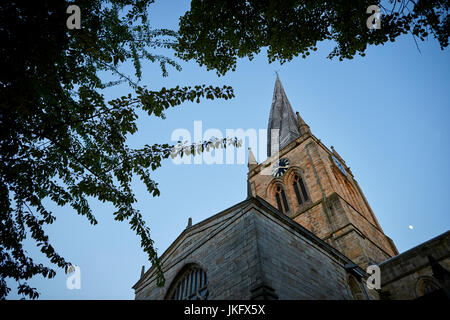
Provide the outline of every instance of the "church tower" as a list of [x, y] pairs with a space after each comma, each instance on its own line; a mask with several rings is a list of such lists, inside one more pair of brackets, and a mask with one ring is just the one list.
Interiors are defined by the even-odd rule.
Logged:
[[316, 137], [311, 132], [310, 128], [298, 113], [294, 113], [280, 80], [277, 75], [268, 124], [268, 159], [258, 165], [250, 149], [249, 154], [248, 191], [250, 196], [259, 196], [277, 208], [287, 216], [306, 228], [341, 252], [355, 263], [364, 268], [372, 264], [379, 263], [399, 254], [392, 240], [384, 234], [369, 204], [346, 162], [333, 147], [329, 149]]

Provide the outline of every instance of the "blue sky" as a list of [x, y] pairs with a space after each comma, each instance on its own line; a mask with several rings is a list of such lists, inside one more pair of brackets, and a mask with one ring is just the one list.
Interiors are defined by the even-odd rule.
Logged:
[[[151, 118], [144, 115], [138, 120], [139, 130], [129, 141], [132, 146], [139, 147], [148, 144], [169, 142], [173, 131], [180, 127], [193, 132], [194, 120], [202, 120], [203, 129], [216, 128], [225, 133], [225, 129], [266, 129], [277, 70], [291, 104], [309, 125], [313, 133], [328, 146], [333, 145], [349, 166], [367, 198], [385, 233], [392, 238], [401, 253], [450, 229], [450, 216], [446, 201], [450, 187], [450, 175], [448, 143], [450, 136], [449, 122], [450, 118], [450, 51], [441, 51], [436, 41], [419, 42], [420, 54], [411, 36], [404, 36], [384, 46], [370, 47], [365, 57], [341, 62], [325, 58], [334, 46], [330, 43], [319, 44], [318, 51], [305, 60], [299, 58], [283, 65], [269, 64], [264, 52], [251, 61], [240, 59], [236, 71], [219, 78], [212, 70], [208, 72], [193, 62], [180, 62], [183, 68], [182, 72], [171, 69], [167, 78], [162, 78], [157, 65], [144, 64], [143, 83], [151, 89], [181, 85], [210, 84], [218, 86], [230, 85], [234, 88], [236, 97], [231, 100], [203, 101], [199, 104], [187, 103], [166, 112], [167, 120]], [[53, 207], [57, 218], [56, 222], [47, 228], [51, 240], [59, 253], [81, 268], [81, 290], [66, 289], [66, 276], [60, 269], [52, 281], [38, 277], [29, 282], [40, 290], [41, 299], [134, 299], [132, 285], [139, 279], [141, 265], [150, 266], [139, 244], [139, 239], [129, 228], [127, 223], [114, 221], [111, 207], [93, 200], [91, 204], [99, 224], [92, 227], [85, 218], [78, 216], [69, 208]], [[223, 165], [175, 165], [169, 159], [154, 174], [161, 191], [161, 197], [152, 198], [138, 180], [134, 184], [140, 208], [151, 230], [160, 255], [186, 226], [189, 216], [196, 223], [237, 203], [246, 197], [246, 164]], [[177, 28], [178, 19], [189, 7], [189, 1], [165, 0], [150, 6], [153, 27]], [[28, 243], [29, 252], [36, 260], [47, 263], [37, 249]], [[107, 93], [110, 98], [128, 93], [127, 88], [121, 87]], [[14, 286], [10, 298], [18, 298]]]

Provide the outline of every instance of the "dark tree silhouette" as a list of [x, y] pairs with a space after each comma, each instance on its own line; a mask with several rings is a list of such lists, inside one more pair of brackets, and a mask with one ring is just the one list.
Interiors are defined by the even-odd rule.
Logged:
[[[175, 148], [166, 144], [145, 145], [142, 149], [131, 149], [126, 142], [126, 135], [136, 133], [137, 110], [143, 110], [150, 115], [164, 118], [164, 110], [187, 101], [233, 97], [233, 90], [226, 86], [221, 88], [203, 85], [192, 87], [177, 87], [152, 91], [138, 84], [142, 76], [141, 61], [146, 60], [160, 64], [163, 76], [167, 75], [167, 65], [179, 70], [180, 66], [172, 59], [153, 53], [159, 48], [173, 48], [176, 33], [170, 30], [150, 28], [148, 20], [149, 0], [76, 0], [81, 10], [81, 29], [69, 30], [65, 23], [70, 15], [66, 13], [67, 7], [74, 3], [67, 1], [7, 1], [0, 2], [0, 159], [0, 298], [5, 298], [11, 289], [6, 285], [6, 279], [11, 278], [18, 282], [18, 293], [31, 298], [39, 297], [38, 291], [28, 285], [27, 280], [36, 275], [52, 278], [56, 272], [50, 267], [35, 263], [23, 248], [23, 241], [27, 236], [32, 238], [53, 265], [66, 269], [70, 264], [56, 252], [45, 232], [45, 225], [53, 222], [56, 216], [44, 205], [50, 200], [60, 206], [71, 206], [78, 214], [83, 215], [93, 224], [98, 223], [88, 203], [88, 196], [115, 206], [114, 216], [117, 221], [127, 220], [141, 240], [141, 246], [159, 272], [158, 285], [165, 283], [160, 262], [142, 215], [134, 206], [136, 201], [131, 185], [133, 176], [139, 177], [153, 196], [159, 196], [158, 184], [151, 178], [151, 171], [161, 166], [162, 160], [186, 150], [201, 152], [210, 142]], [[101, 90], [124, 82], [130, 86], [130, 94], [107, 102]], [[102, 83], [99, 72], [110, 71], [115, 77], [115, 82]], [[133, 62], [135, 74], [124, 74], [120, 66], [128, 62]], [[226, 146], [237, 141], [224, 139], [220, 144]]]
[[[235, 69], [237, 58], [246, 57], [251, 59], [263, 48], [267, 48], [269, 63], [276, 60], [283, 63], [299, 56], [306, 58], [312, 51], [316, 51], [318, 42], [329, 40], [336, 44], [328, 58], [351, 59], [357, 54], [364, 55], [368, 45], [379, 45], [395, 40], [398, 36], [408, 33], [421, 40], [431, 36], [437, 39], [442, 49], [448, 46], [450, 26], [448, 16], [449, 0], [389, 0], [385, 1], [371, 0], [339, 1], [317, 0], [193, 0], [189, 11], [180, 19], [179, 42], [176, 47], [179, 57], [186, 60], [193, 59], [199, 63], [222, 74]], [[374, 12], [366, 13], [370, 5], [377, 5], [381, 12], [381, 29], [369, 29], [366, 22]]]

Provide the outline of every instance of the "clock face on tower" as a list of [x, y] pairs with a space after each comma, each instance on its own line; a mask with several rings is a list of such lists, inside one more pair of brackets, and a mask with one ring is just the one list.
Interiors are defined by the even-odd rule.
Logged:
[[272, 170], [272, 175], [275, 177], [279, 177], [283, 176], [288, 169], [290, 163], [288, 159], [286, 158], [282, 158], [273, 165]]

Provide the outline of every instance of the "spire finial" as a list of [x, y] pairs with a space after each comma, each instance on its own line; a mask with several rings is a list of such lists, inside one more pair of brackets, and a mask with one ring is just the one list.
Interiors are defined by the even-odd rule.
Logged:
[[249, 170], [251, 170], [257, 166], [258, 164], [252, 151], [250, 147], [247, 149], [249, 150], [248, 157], [248, 166]]
[[254, 197], [251, 184], [249, 180], [247, 180], [247, 199], [252, 198]]
[[298, 111], [296, 113], [300, 135], [302, 135], [306, 133], [310, 133], [310, 129], [309, 127], [301, 117]]
[[192, 219], [190, 216], [188, 219], [188, 224], [186, 228], [188, 228], [192, 227]]

